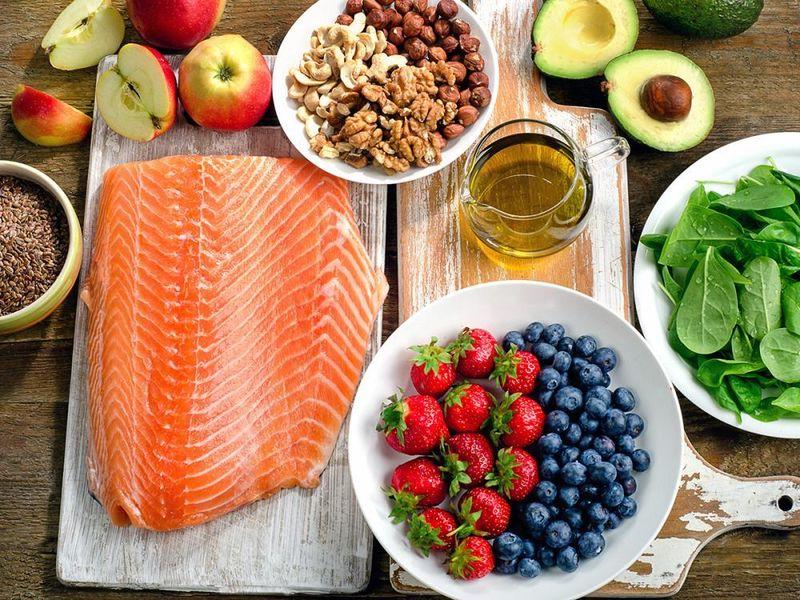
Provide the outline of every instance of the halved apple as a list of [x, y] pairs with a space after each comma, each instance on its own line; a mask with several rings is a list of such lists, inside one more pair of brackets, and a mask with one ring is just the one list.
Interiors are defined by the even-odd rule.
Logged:
[[26, 85], [18, 85], [11, 104], [11, 111], [13, 123], [21, 135], [34, 144], [51, 147], [66, 145], [81, 142], [91, 130], [92, 119], [84, 113], [51, 95]]
[[106, 56], [115, 52], [122, 42], [125, 31], [124, 21], [119, 11], [110, 4], [110, 0], [73, 0], [59, 15], [43, 39], [41, 46], [48, 54], [51, 66], [63, 70], [76, 70], [96, 65]]
[[161, 53], [154, 49], [140, 44], [128, 43], [120, 49], [116, 66], [104, 73], [97, 83], [96, 100], [100, 113], [110, 128], [122, 136], [138, 141], [148, 141], [164, 133], [173, 126], [177, 113], [177, 100], [176, 81], [173, 71]]

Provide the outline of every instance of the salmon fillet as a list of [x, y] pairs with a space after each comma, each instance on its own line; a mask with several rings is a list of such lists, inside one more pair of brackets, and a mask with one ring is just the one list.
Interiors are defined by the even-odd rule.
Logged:
[[259, 157], [176, 156], [154, 161], [119, 165], [105, 174], [89, 276], [82, 296], [88, 307], [89, 488], [117, 525], [169, 530], [202, 523], [286, 487], [317, 487], [359, 381], [372, 324], [388, 291], [385, 278], [371, 263], [359, 235], [350, 203], [347, 184], [302, 160]]

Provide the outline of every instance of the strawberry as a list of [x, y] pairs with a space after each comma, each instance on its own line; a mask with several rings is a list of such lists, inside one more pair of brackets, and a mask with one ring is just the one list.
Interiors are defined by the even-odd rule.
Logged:
[[474, 487], [483, 484], [486, 477], [493, 469], [495, 456], [494, 449], [486, 437], [477, 433], [462, 433], [452, 436], [446, 444], [442, 444], [441, 451], [442, 470], [445, 474], [445, 478], [449, 483], [449, 494], [454, 497], [462, 487]]
[[541, 368], [538, 359], [532, 354], [526, 351], [517, 349], [516, 345], [512, 345], [508, 352], [504, 352], [501, 347], [497, 347], [498, 354], [494, 361], [494, 369], [491, 374], [490, 378], [499, 383], [503, 390], [510, 393], [530, 394], [534, 389]]
[[497, 492], [485, 487], [478, 487], [468, 491], [460, 500], [458, 513], [463, 523], [457, 532], [461, 535], [474, 534], [494, 537], [502, 533], [507, 529], [511, 514], [510, 504]]
[[506, 394], [503, 400], [496, 403], [492, 411], [490, 436], [495, 445], [501, 445], [507, 447], [526, 447], [538, 440], [542, 434], [545, 422], [545, 414], [541, 406], [532, 398], [518, 394]]
[[449, 432], [445, 423], [442, 409], [435, 398], [425, 395], [416, 395], [403, 399], [396, 394], [389, 399], [389, 403], [383, 408], [377, 429], [384, 432], [388, 444], [396, 451], [411, 455], [426, 455], [449, 437]]
[[453, 514], [446, 510], [439, 508], [429, 508], [418, 514], [412, 514], [409, 523], [409, 530], [407, 536], [412, 546], [420, 551], [423, 556], [428, 556], [431, 550], [436, 551], [450, 551], [454, 548], [456, 538], [454, 533], [457, 527], [457, 522]]
[[423, 457], [411, 460], [398, 466], [394, 471], [391, 480], [391, 487], [383, 492], [393, 501], [393, 507], [390, 516], [395, 523], [401, 523], [418, 508], [439, 505], [446, 497], [446, 485], [439, 468], [431, 459]]
[[452, 388], [443, 398], [445, 421], [452, 432], [478, 432], [489, 419], [491, 409], [493, 405], [493, 398], [486, 390], [479, 385], [467, 382]]
[[438, 398], [448, 390], [455, 383], [456, 373], [449, 352], [444, 348], [437, 345], [437, 338], [433, 337], [428, 345], [414, 346], [410, 349], [416, 352], [410, 374], [413, 385], [418, 392]]
[[494, 569], [495, 564], [491, 545], [485, 539], [475, 536], [469, 536], [460, 542], [453, 551], [449, 559], [449, 572], [456, 579], [474, 580], [484, 577]]
[[505, 497], [515, 502], [521, 502], [528, 496], [539, 482], [538, 463], [528, 452], [519, 448], [504, 448], [498, 451], [495, 467], [495, 471], [487, 476], [487, 487], [496, 487]]
[[480, 379], [487, 378], [492, 371], [497, 353], [497, 342], [493, 335], [486, 330], [465, 328], [457, 338], [448, 348], [457, 366], [457, 371], [464, 377]]

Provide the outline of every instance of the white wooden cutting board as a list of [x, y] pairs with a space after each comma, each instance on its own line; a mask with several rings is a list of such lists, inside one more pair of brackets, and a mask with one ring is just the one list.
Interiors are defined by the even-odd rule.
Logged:
[[[357, 507], [346, 460], [345, 435], [341, 435], [317, 490], [288, 489], [209, 523], [179, 531], [162, 533], [113, 526], [102, 507], [89, 496], [86, 480], [87, 418], [86, 361], [85, 348], [87, 313], [84, 303], [78, 303], [67, 428], [57, 558], [57, 578], [68, 585], [122, 588], [213, 591], [227, 593], [289, 593], [356, 592], [366, 587], [370, 577], [372, 536]], [[85, 245], [81, 285], [88, 269], [101, 183], [104, 172], [115, 164], [179, 154], [230, 154], [288, 156], [293, 150], [279, 127], [257, 127], [243, 133], [223, 134], [200, 129], [180, 117], [173, 130], [145, 145], [126, 140], [109, 130], [95, 108], [84, 222]], [[373, 263], [382, 269], [384, 262], [387, 189], [383, 186], [353, 185], [350, 196], [359, 227]], [[378, 348], [381, 318], [379, 314], [373, 333], [368, 357]], [[117, 59], [108, 56], [99, 66], [98, 75], [111, 67]], [[181, 59], [176, 56], [169, 61], [175, 68]]]

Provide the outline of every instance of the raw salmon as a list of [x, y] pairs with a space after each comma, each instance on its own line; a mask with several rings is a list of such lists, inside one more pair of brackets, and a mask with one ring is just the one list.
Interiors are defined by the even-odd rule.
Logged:
[[202, 523], [286, 487], [315, 487], [330, 456], [359, 379], [372, 325], [388, 290], [385, 278], [370, 262], [354, 220], [346, 182], [326, 174], [302, 160], [255, 157], [176, 156], [149, 162], [124, 164], [108, 170], [104, 180], [89, 277], [82, 295], [89, 309], [88, 335], [90, 442], [88, 461], [88, 486], [115, 523], [163, 531]]

